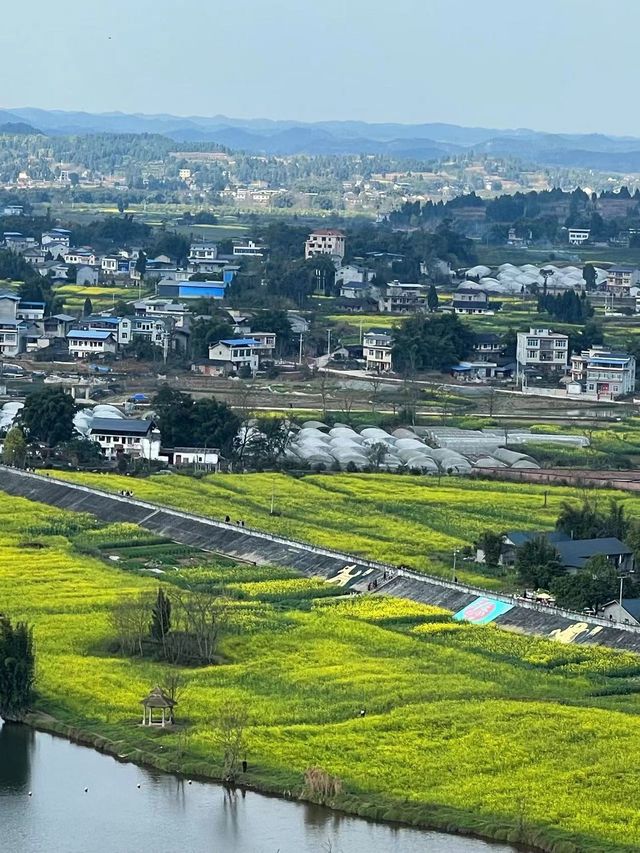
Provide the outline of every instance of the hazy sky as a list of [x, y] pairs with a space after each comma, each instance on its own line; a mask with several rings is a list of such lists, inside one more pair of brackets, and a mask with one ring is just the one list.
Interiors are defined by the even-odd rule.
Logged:
[[638, 109], [640, 6], [638, 0], [448, 0], [324, 0], [312, 3], [305, 0], [56, 0], [31, 0], [28, 4], [4, 0], [0, 33], [0, 51], [4, 76], [0, 104], [6, 108], [28, 106], [101, 112], [112, 111], [282, 118], [303, 120], [344, 119], [409, 122], [440, 121], [471, 125], [640, 135], [640, 113]]

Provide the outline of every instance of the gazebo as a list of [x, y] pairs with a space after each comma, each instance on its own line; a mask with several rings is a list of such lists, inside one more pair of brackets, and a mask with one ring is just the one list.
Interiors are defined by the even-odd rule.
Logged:
[[[173, 709], [176, 703], [174, 700], [166, 696], [160, 687], [156, 686], [141, 702], [143, 706], [143, 715], [142, 726], [157, 726], [164, 727], [167, 725], [171, 725], [174, 721]], [[161, 716], [157, 713], [161, 711]]]

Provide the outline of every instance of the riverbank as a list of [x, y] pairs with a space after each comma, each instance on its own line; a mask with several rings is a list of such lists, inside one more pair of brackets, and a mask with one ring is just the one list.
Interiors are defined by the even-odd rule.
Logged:
[[[294, 791], [277, 789], [274, 781], [256, 784], [250, 771], [244, 780], [230, 787], [286, 799], [319, 805], [340, 813], [387, 824], [404, 825], [419, 829], [432, 830], [493, 842], [507, 842], [524, 851], [542, 851], [546, 853], [579, 853], [583, 849], [565, 839], [552, 837], [555, 833], [526, 827], [514, 822], [503, 823], [485, 820], [446, 808], [427, 809], [423, 806], [370, 797], [366, 801], [354, 795], [343, 794], [328, 801], [310, 798], [303, 790]], [[224, 783], [220, 776], [203, 774], [201, 765], [167, 755], [161, 757], [127, 743], [127, 739], [114, 741], [78, 727], [65, 724], [48, 714], [35, 711], [25, 715], [24, 724], [36, 730], [65, 738], [71, 742], [113, 757], [122, 762], [128, 762], [186, 778], [207, 782]]]
[[[220, 709], [229, 701], [242, 703], [249, 711], [246, 786], [256, 790], [299, 798], [307, 769], [318, 766], [340, 782], [344, 793], [328, 804], [351, 814], [498, 840], [519, 841], [553, 853], [631, 853], [640, 834], [640, 795], [627, 759], [640, 747], [637, 689], [639, 657], [598, 648], [581, 648], [458, 623], [438, 608], [392, 598], [318, 598], [332, 588], [273, 567], [218, 564], [214, 555], [176, 555], [162, 569], [167, 590], [173, 581], [217, 590], [224, 581], [226, 622], [219, 649], [223, 665], [192, 668], [169, 667], [154, 659], [119, 655], [112, 616], [120, 604], [157, 593], [158, 577], [144, 577], [134, 568], [135, 560], [150, 560], [156, 572], [160, 547], [133, 525], [96, 526], [91, 518], [0, 495], [0, 600], [6, 614], [34, 625], [38, 660], [38, 712], [52, 715], [32, 722], [127, 760], [193, 778], [220, 779], [223, 774], [214, 729]], [[172, 731], [140, 727], [140, 701], [154, 685], [163, 683], [169, 673], [179, 673], [186, 683]], [[104, 560], [91, 555], [106, 547]]]

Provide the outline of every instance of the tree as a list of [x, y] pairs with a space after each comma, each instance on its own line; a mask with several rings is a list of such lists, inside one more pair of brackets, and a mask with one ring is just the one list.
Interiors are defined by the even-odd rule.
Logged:
[[255, 316], [252, 320], [252, 326], [256, 331], [273, 332], [276, 336], [276, 351], [278, 355], [282, 356], [290, 354], [294, 348], [294, 339], [292, 327], [287, 314], [286, 310], [267, 310]]
[[247, 442], [243, 448], [244, 460], [249, 459], [252, 467], [259, 468], [269, 468], [275, 466], [282, 457], [290, 439], [290, 431], [288, 421], [284, 418], [273, 417], [259, 418], [255, 429], [251, 431]]
[[171, 604], [170, 600], [165, 594], [161, 586], [158, 591], [152, 614], [152, 620], [150, 628], [150, 632], [153, 639], [158, 642], [165, 644], [165, 640], [171, 629]]
[[104, 459], [99, 444], [86, 438], [76, 437], [64, 443], [60, 447], [65, 457], [74, 465], [96, 465], [101, 463]]
[[190, 335], [191, 353], [193, 358], [207, 358], [210, 344], [233, 337], [233, 329], [226, 319], [214, 316], [209, 318], [202, 317], [196, 320], [191, 326]]
[[584, 568], [575, 574], [556, 578], [551, 585], [551, 589], [559, 605], [565, 607], [576, 610], [581, 610], [587, 607], [597, 611], [599, 607], [616, 598], [618, 594], [618, 578], [616, 569], [604, 555], [596, 555], [588, 560]]
[[93, 312], [93, 308], [91, 299], [87, 296], [84, 301], [82, 313], [84, 317], [90, 316]]
[[427, 298], [427, 305], [430, 312], [434, 312], [438, 309], [439, 303], [439, 299], [437, 291], [435, 285], [431, 284], [428, 291]]
[[134, 268], [140, 279], [143, 280], [146, 272], [147, 260], [145, 253], [141, 250], [136, 260], [135, 266]]
[[70, 395], [60, 388], [45, 388], [44, 390], [28, 394], [20, 414], [21, 421], [27, 432], [29, 441], [42, 441], [49, 449], [72, 438], [74, 428], [73, 420], [77, 408]]
[[203, 398], [196, 401], [189, 395], [164, 386], [154, 398], [154, 406], [164, 443], [169, 447], [177, 446], [219, 448], [224, 455], [231, 452], [240, 424], [240, 419], [226, 404], [213, 398]]
[[607, 513], [600, 512], [595, 501], [585, 500], [581, 506], [577, 507], [568, 502], [564, 503], [560, 514], [556, 522], [556, 528], [575, 539], [584, 539], [610, 537], [614, 537], [624, 540], [629, 532], [629, 524], [625, 516], [624, 506], [611, 498], [608, 505]]
[[245, 703], [235, 700], [226, 700], [219, 710], [217, 718], [214, 724], [214, 741], [222, 754], [223, 777], [225, 781], [234, 782], [247, 751], [246, 730], [248, 723], [248, 711]]
[[407, 373], [424, 370], [446, 370], [457, 363], [471, 351], [474, 339], [474, 335], [470, 328], [459, 320], [455, 314], [440, 314], [432, 316], [416, 316], [405, 319], [395, 332], [392, 356], [395, 369]]
[[110, 614], [110, 622], [116, 634], [120, 650], [123, 654], [132, 655], [137, 654], [142, 656], [144, 652], [144, 643], [149, 633], [149, 613], [153, 605], [153, 601], [147, 593], [143, 593], [132, 599], [123, 599], [117, 602]]
[[9, 721], [21, 721], [30, 706], [35, 678], [35, 652], [32, 628], [24, 622], [19, 622], [13, 625], [7, 616], [0, 614], [0, 716]]
[[481, 534], [476, 543], [476, 548], [484, 552], [484, 562], [489, 566], [495, 567], [499, 565], [503, 543], [505, 538], [504, 534], [497, 534], [491, 530], [486, 530]]
[[15, 467], [23, 467], [26, 460], [27, 446], [23, 431], [17, 424], [10, 429], [5, 438], [2, 455], [3, 464]]
[[595, 290], [597, 282], [597, 274], [595, 268], [592, 263], [586, 263], [583, 269], [583, 278], [587, 290]]
[[561, 574], [563, 570], [558, 558], [557, 552], [544, 536], [538, 536], [529, 540], [517, 549], [516, 556], [516, 568], [520, 580], [523, 584], [537, 588], [549, 588], [553, 579]]
[[366, 453], [368, 461], [375, 472], [378, 472], [387, 454], [387, 445], [383, 442], [375, 442], [368, 448]]

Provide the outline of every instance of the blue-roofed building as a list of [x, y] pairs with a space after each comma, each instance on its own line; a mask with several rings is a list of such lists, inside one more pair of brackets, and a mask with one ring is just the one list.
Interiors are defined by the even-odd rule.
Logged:
[[209, 346], [209, 362], [213, 368], [218, 366], [222, 374], [232, 373], [247, 367], [253, 376], [259, 368], [259, 358], [260, 342], [253, 338], [243, 337], [229, 339], [221, 340]]
[[103, 329], [93, 329], [88, 328], [71, 330], [67, 334], [67, 338], [69, 349], [69, 354], [75, 357], [80, 358], [101, 356], [115, 354], [117, 350], [117, 341], [114, 331]]
[[160, 297], [174, 299], [223, 299], [225, 295], [226, 285], [224, 282], [200, 282], [185, 280], [180, 281], [161, 281], [157, 286], [157, 296]]
[[614, 399], [633, 393], [635, 389], [636, 375], [636, 362], [635, 357], [623, 352], [614, 352], [602, 347], [594, 347], [571, 356], [571, 377], [572, 383], [579, 383], [583, 393], [595, 399], [609, 400]]

